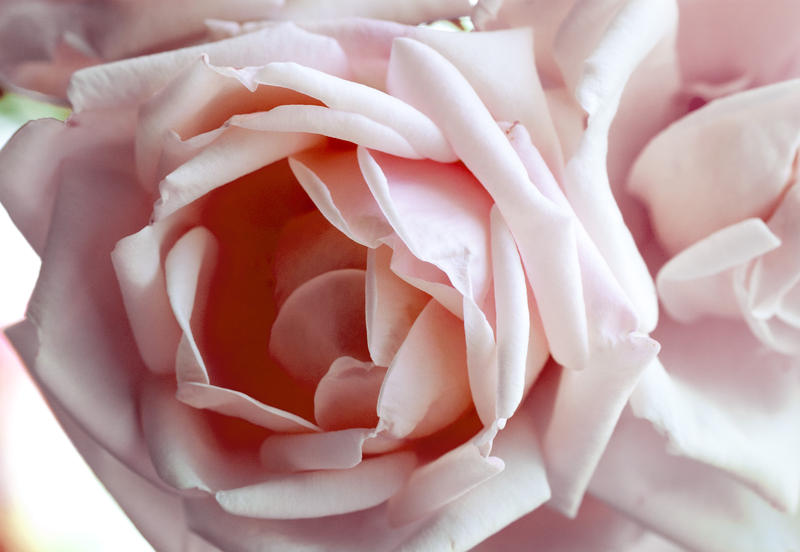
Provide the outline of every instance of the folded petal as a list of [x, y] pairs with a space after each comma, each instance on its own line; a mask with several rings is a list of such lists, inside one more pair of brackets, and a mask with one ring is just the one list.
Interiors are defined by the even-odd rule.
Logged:
[[291, 294], [281, 308], [270, 332], [269, 343], [270, 353], [282, 367], [298, 381], [315, 384], [322, 378], [334, 361], [340, 357], [347, 356], [365, 360], [369, 358], [364, 319], [364, 296], [365, 272], [357, 269], [343, 269], [325, 273], [304, 283]]
[[239, 515], [258, 518], [284, 519], [312, 518], [347, 513], [370, 508], [383, 502], [393, 495], [409, 476], [416, 463], [415, 454], [408, 452], [400, 452], [376, 457], [365, 461], [350, 469], [317, 471], [279, 476], [255, 485], [217, 492], [215, 498], [225, 511]]
[[433, 433], [455, 421], [470, 405], [469, 387], [466, 370], [466, 350], [461, 322], [432, 299], [417, 318], [389, 367], [380, 392], [377, 409], [380, 420], [379, 429], [386, 429], [391, 436], [399, 438], [408, 436], [419, 437]]
[[368, 428], [376, 426], [378, 421], [377, 408], [378, 397], [386, 372], [386, 367], [377, 366], [371, 362], [363, 362], [351, 357], [343, 356], [335, 360], [317, 385], [314, 399], [315, 405], [315, 418], [320, 426], [328, 430], [362, 427]]

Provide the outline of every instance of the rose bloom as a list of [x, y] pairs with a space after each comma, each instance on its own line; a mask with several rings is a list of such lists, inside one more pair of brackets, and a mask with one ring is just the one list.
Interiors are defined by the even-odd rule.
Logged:
[[[44, 263], [25, 321], [7, 331], [78, 449], [156, 550], [466, 550], [522, 516], [523, 520], [488, 549], [627, 549], [670, 546], [593, 498], [577, 510], [621, 411], [659, 346], [647, 336], [657, 317], [653, 282], [614, 201], [605, 171], [607, 132], [629, 74], [676, 20], [672, 3], [628, 1], [598, 15], [591, 5], [578, 4], [555, 23], [562, 38], [553, 48], [562, 82], [541, 87], [530, 28], [482, 33], [450, 33], [367, 19], [217, 25], [231, 36], [220, 41], [84, 69], [73, 76], [68, 96], [75, 113], [65, 122], [37, 120], [20, 131], [0, 154], [0, 198]], [[581, 112], [577, 126], [562, 114]]]
[[[653, 336], [662, 346], [657, 360], [645, 370], [590, 485], [590, 493], [629, 518], [694, 551], [784, 551], [800, 549], [800, 430], [800, 187], [797, 182], [800, 139], [800, 40], [796, 31], [800, 15], [798, 2], [775, 0], [764, 2], [708, 0], [678, 1], [679, 23], [649, 54], [629, 80], [610, 131], [608, 167], [611, 186], [656, 282], [661, 309]], [[560, 21], [569, 10], [558, 2], [483, 3], [484, 29], [532, 24], [537, 34], [537, 55], [546, 61], [549, 45], [564, 39], [563, 33], [548, 34], [552, 21]], [[583, 114], [565, 110], [562, 127]], [[596, 2], [596, 10], [609, 9], [609, 3]], [[556, 87], [562, 74], [550, 72]]]

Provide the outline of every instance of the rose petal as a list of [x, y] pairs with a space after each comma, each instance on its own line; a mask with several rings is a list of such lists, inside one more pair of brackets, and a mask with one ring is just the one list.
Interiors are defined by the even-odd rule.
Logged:
[[276, 303], [279, 308], [294, 290], [307, 281], [328, 271], [350, 268], [365, 269], [367, 265], [367, 255], [368, 249], [353, 241], [329, 223], [319, 211], [315, 210], [304, 215], [293, 218], [281, 229], [275, 251], [274, 269], [275, 275], [275, 287], [274, 292]]
[[[674, 1], [629, 0], [625, 2], [576, 2], [561, 28], [556, 42], [556, 56], [565, 75], [568, 89], [574, 90], [576, 99], [588, 116], [586, 129], [574, 154], [567, 164], [563, 185], [567, 198], [595, 244], [637, 310], [640, 331], [650, 331], [655, 327], [657, 319], [657, 300], [650, 275], [617, 206], [611, 191], [606, 170], [609, 128], [618, 106], [625, 84], [636, 66], [664, 35], [675, 25], [677, 13]], [[608, 24], [598, 24], [598, 18]]]
[[526, 365], [530, 330], [530, 314], [528, 308], [527, 286], [524, 272], [516, 245], [510, 231], [498, 210], [494, 207], [491, 213], [492, 258], [494, 277], [494, 290], [497, 315], [497, 381], [496, 418], [510, 418], [521, 402], [525, 388]]
[[242, 67], [263, 65], [272, 61], [293, 61], [312, 67], [323, 69], [333, 74], [347, 75], [347, 59], [334, 39], [307, 32], [290, 23], [284, 23], [226, 40], [92, 67], [78, 72], [73, 77], [68, 92], [69, 100], [76, 112], [137, 103], [153, 94], [202, 54], [207, 54], [211, 63], [218, 66]]
[[288, 435], [281, 434], [268, 437], [261, 446], [260, 453], [261, 460], [266, 469], [276, 472], [342, 469], [352, 468], [361, 462], [363, 447], [366, 440], [373, 436], [374, 430], [362, 428], [334, 431]]
[[795, 80], [732, 95], [710, 103], [681, 119], [653, 139], [637, 160], [631, 172], [629, 183], [630, 190], [644, 200], [648, 207], [657, 236], [670, 253], [675, 253], [715, 231], [749, 217], [765, 218], [772, 212], [791, 179], [794, 163], [800, 143], [800, 111], [797, 107], [800, 80]]
[[671, 259], [658, 273], [657, 284], [659, 295], [668, 313], [677, 320], [688, 322], [707, 314], [726, 316], [739, 316], [740, 310], [733, 289], [733, 276], [731, 269], [746, 265], [752, 260], [780, 246], [780, 241], [760, 219], [751, 218], [717, 231], [686, 249]]
[[794, 428], [800, 412], [800, 386], [791, 358], [764, 349], [742, 323], [710, 319], [692, 324], [679, 324], [665, 317], [655, 334], [663, 345], [661, 360], [668, 373], [656, 362], [647, 369], [631, 400], [635, 414], [651, 421], [657, 429], [668, 435], [671, 451], [727, 471], [784, 510], [795, 510], [800, 493], [800, 437]]
[[281, 308], [271, 330], [269, 345], [270, 353], [286, 371], [299, 381], [316, 384], [328, 370], [331, 364], [339, 357], [346, 356], [362, 359], [369, 359], [364, 318], [364, 296], [365, 274], [363, 270], [343, 269], [329, 272], [311, 279], [300, 286], [291, 294]]
[[500, 458], [483, 455], [478, 445], [471, 441], [446, 453], [435, 460], [415, 470], [404, 487], [391, 498], [388, 505], [388, 515], [392, 525], [401, 525], [430, 516], [435, 511], [500, 473], [506, 465]]
[[391, 436], [398, 438], [409, 436], [418, 437], [433, 433], [457, 419], [469, 406], [469, 389], [466, 371], [466, 354], [463, 329], [461, 322], [432, 299], [419, 315], [390, 365], [381, 389], [377, 409], [380, 420], [379, 429], [386, 429]]
[[378, 420], [376, 409], [378, 397], [386, 372], [386, 368], [377, 366], [371, 362], [363, 362], [347, 356], [334, 360], [327, 372], [318, 383], [314, 398], [315, 417], [320, 427], [329, 430], [343, 429], [355, 427], [376, 427]]
[[392, 254], [388, 247], [380, 247], [376, 249], [370, 249], [367, 258], [366, 283], [366, 325], [368, 344], [371, 358], [377, 365], [388, 366], [402, 344], [415, 320], [427, 302], [428, 296], [416, 288], [407, 284], [392, 272], [390, 265]]
[[289, 160], [290, 165], [298, 181], [317, 207], [333, 226], [337, 228], [352, 240], [368, 247], [377, 247], [380, 243], [380, 239], [390, 234], [391, 230], [384, 217], [371, 195], [358, 167], [355, 151], [333, 152], [322, 150], [306, 152]]
[[207, 147], [193, 158], [167, 175], [160, 185], [161, 196], [154, 209], [154, 220], [162, 220], [177, 210], [217, 188], [258, 169], [269, 165], [299, 151], [309, 148], [318, 143], [320, 138], [309, 134], [285, 132], [260, 132], [232, 125]]
[[681, 457], [666, 453], [663, 441], [643, 422], [625, 417], [620, 423], [592, 482], [591, 492], [627, 516], [671, 539], [690, 550], [701, 552], [749, 552], [753, 550], [782, 551], [800, 547], [800, 534], [797, 529], [797, 517], [781, 514], [756, 495], [719, 471]]
[[216, 499], [223, 509], [231, 513], [248, 517], [278, 519], [316, 518], [322, 516], [335, 515], [367, 509], [383, 502], [393, 495], [409, 476], [416, 463], [415, 454], [408, 452], [398, 452], [363, 461], [353, 468], [341, 470], [318, 471], [280, 476], [255, 485], [217, 492]]

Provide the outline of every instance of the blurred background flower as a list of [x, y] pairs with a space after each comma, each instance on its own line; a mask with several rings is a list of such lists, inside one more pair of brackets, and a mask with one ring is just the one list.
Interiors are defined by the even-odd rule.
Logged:
[[[0, 335], [0, 552], [96, 552], [112, 550], [123, 552], [146, 552], [152, 550], [83, 461], [59, 426], [4, 335]], [[39, 270], [39, 259], [15, 227], [4, 209], [0, 207], [0, 328], [4, 328], [22, 319]], [[67, 118], [68, 109], [37, 102], [15, 94], [4, 94], [0, 99], [0, 147], [27, 120], [43, 117]]]

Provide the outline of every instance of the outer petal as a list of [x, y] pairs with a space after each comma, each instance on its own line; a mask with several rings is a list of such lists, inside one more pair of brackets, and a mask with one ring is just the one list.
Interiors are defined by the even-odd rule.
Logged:
[[750, 333], [744, 323], [709, 319], [692, 324], [677, 324], [666, 316], [655, 334], [664, 346], [660, 358], [664, 368], [657, 362], [648, 368], [632, 398], [634, 413], [651, 421], [659, 431], [668, 436], [671, 451], [724, 470], [759, 493], [777, 507], [787, 511], [796, 511], [800, 494], [800, 440], [795, 427], [800, 411], [800, 382], [797, 359], [766, 350]]
[[646, 423], [625, 417], [620, 423], [594, 478], [590, 490], [596, 496], [631, 518], [691, 550], [702, 552], [749, 552], [753, 550], [768, 552], [783, 552], [800, 546], [800, 519], [795, 516], [781, 514], [756, 495], [719, 471], [666, 452], [664, 443]]

